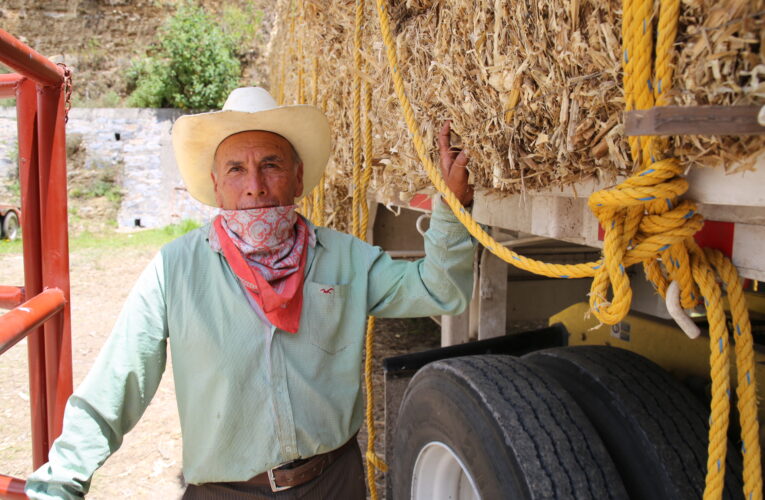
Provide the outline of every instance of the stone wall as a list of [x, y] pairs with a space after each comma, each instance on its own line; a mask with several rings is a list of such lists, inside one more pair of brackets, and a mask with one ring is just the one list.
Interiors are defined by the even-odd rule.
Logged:
[[[149, 228], [160, 227], [186, 219], [192, 219], [201, 222], [207, 221], [214, 211], [190, 197], [185, 188], [176, 167], [170, 133], [173, 122], [182, 113], [178, 110], [121, 108], [116, 109], [96, 108], [75, 108], [70, 111], [67, 133], [71, 138], [76, 135], [81, 139], [80, 148], [83, 153], [83, 168], [93, 170], [121, 166], [120, 180], [124, 195], [118, 215], [117, 225], [122, 228], [143, 227]], [[16, 168], [14, 151], [17, 147], [16, 112], [13, 107], [0, 107], [0, 181], [12, 177]]]

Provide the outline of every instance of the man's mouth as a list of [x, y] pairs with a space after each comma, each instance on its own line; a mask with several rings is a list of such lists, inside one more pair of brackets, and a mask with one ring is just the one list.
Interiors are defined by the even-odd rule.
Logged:
[[275, 202], [270, 201], [266, 202], [248, 203], [238, 208], [241, 210], [270, 208], [275, 207], [280, 205]]

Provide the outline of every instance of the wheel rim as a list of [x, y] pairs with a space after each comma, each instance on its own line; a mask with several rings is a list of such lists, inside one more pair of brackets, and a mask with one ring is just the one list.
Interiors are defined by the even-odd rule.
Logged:
[[19, 225], [17, 217], [13, 213], [6, 216], [9, 217], [6, 226], [6, 237], [10, 240], [15, 240], [18, 235]]
[[434, 499], [475, 500], [480, 500], [480, 496], [470, 473], [458, 456], [450, 447], [443, 443], [434, 441], [427, 444], [421, 449], [415, 462], [412, 480], [412, 500]]

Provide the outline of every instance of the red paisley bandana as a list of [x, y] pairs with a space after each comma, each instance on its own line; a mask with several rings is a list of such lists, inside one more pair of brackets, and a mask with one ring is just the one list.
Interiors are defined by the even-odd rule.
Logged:
[[290, 206], [243, 210], [222, 210], [220, 215], [214, 221], [210, 241], [212, 249], [221, 251], [237, 277], [271, 323], [281, 329], [293, 333], [298, 332], [303, 297], [302, 292], [307, 251], [307, 247], [313, 239], [310, 229], [295, 211], [296, 206]]

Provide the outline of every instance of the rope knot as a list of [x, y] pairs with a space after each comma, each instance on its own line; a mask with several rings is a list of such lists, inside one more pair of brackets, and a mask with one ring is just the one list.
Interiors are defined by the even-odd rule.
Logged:
[[[703, 219], [696, 211], [695, 203], [685, 200], [678, 202], [677, 198], [688, 190], [687, 181], [681, 177], [682, 169], [675, 159], [666, 159], [654, 163], [648, 168], [634, 175], [615, 187], [593, 193], [588, 203], [605, 231], [603, 251], [603, 265], [596, 272], [590, 295], [590, 303], [593, 311], [600, 321], [606, 324], [615, 324], [622, 320], [629, 310], [632, 294], [627, 268], [635, 263], [643, 262], [647, 276], [663, 297], [670, 281], [677, 280], [681, 287], [681, 304], [690, 309], [696, 302], [699, 295], [688, 267], [688, 252], [684, 245], [703, 224]], [[608, 295], [612, 287], [613, 297], [609, 302]], [[659, 264], [659, 255], [664, 266], [664, 271]]]

